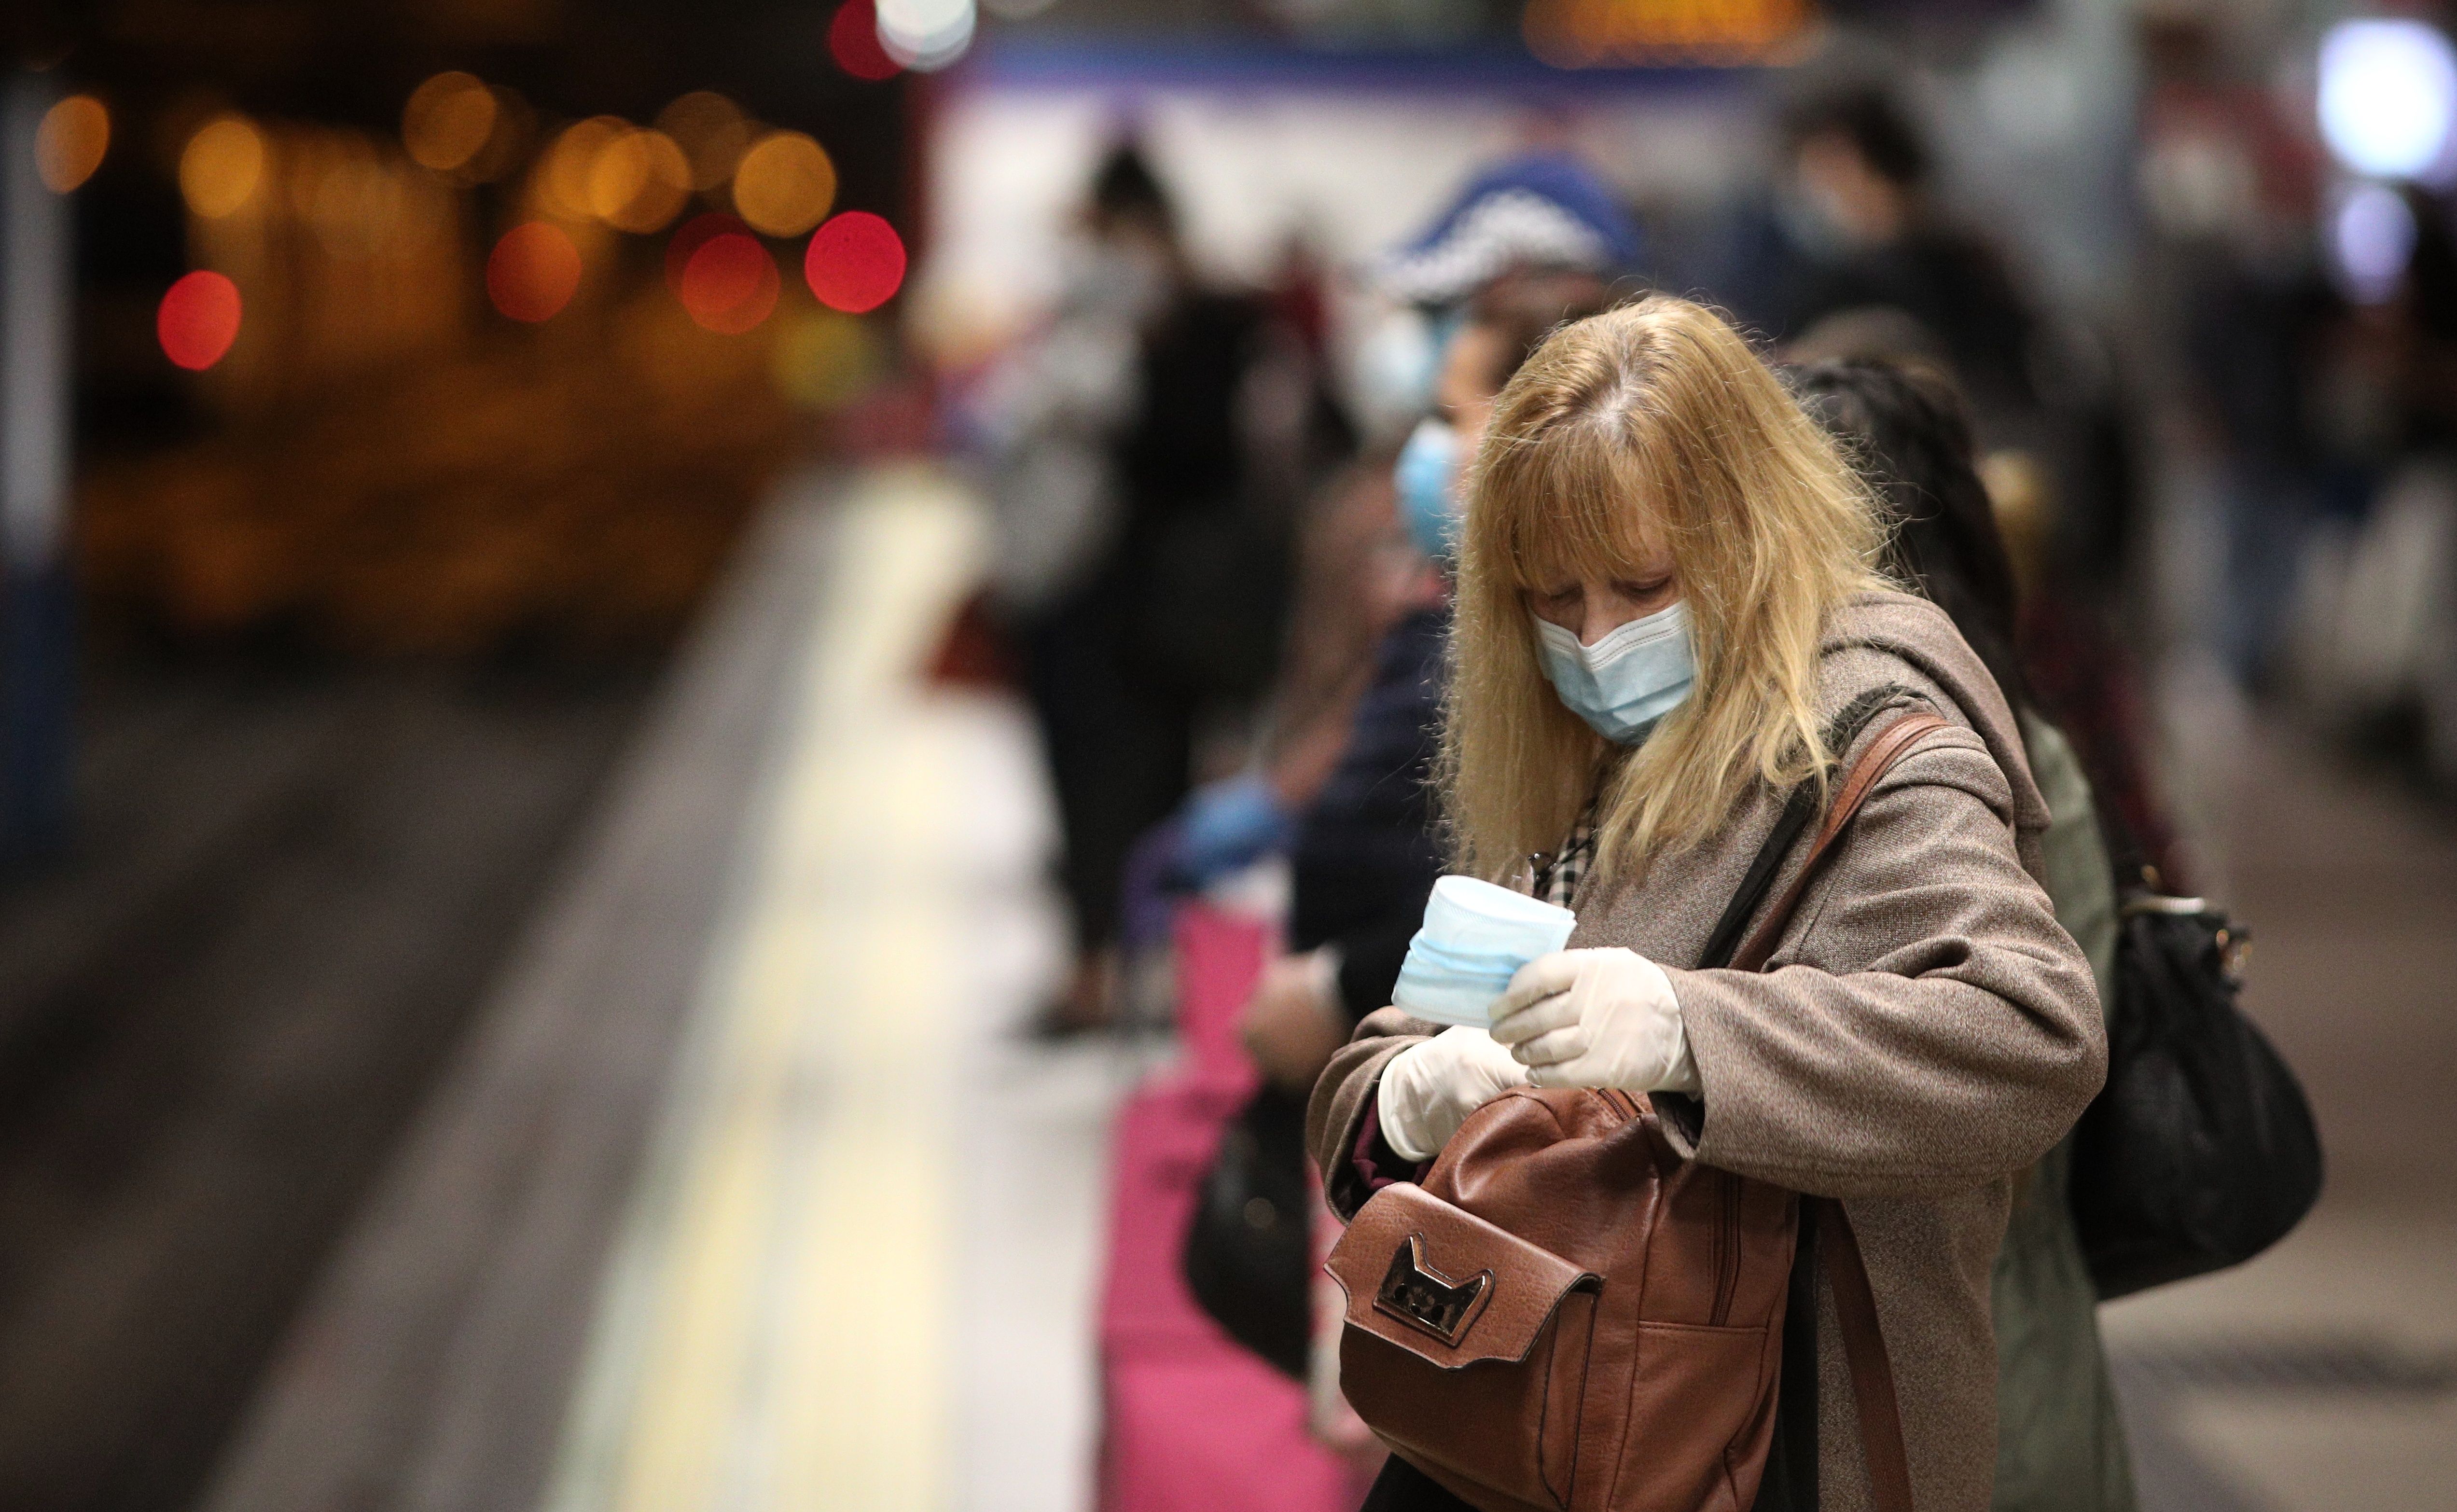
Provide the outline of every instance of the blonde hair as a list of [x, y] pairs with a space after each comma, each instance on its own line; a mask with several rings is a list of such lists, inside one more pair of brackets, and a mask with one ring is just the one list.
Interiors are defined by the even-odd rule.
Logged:
[[[1743, 339], [1712, 310], [1661, 294], [1559, 328], [1532, 355], [1502, 390], [1474, 466], [1460, 545], [1451, 681], [1446, 700], [1439, 777], [1457, 868], [1497, 880], [1563, 839], [1592, 793], [1597, 797], [1597, 876], [1641, 875], [1651, 860], [1706, 839], [1757, 781], [1785, 787], [1821, 774], [1827, 759], [1816, 705], [1819, 636], [1829, 613], [1851, 593], [1881, 585], [1882, 514], [1863, 482]], [[1635, 578], [1649, 541], [1669, 549], [1689, 615], [1697, 675], [1690, 694], [1635, 752], [1608, 744], [1559, 701], [1543, 673], [1527, 594], [1579, 576]]]

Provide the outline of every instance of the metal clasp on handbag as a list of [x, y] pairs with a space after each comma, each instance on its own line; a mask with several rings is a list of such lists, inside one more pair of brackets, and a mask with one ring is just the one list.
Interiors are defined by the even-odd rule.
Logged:
[[2148, 915], [2209, 918], [2216, 923], [2211, 941], [2217, 952], [2220, 971], [2228, 982], [2240, 986], [2250, 958], [2251, 931], [2216, 914], [2205, 899], [2169, 896], [2152, 892], [2141, 892], [2126, 897], [2119, 905], [2119, 918], [2128, 919]]
[[1423, 1234], [1412, 1232], [1394, 1252], [1391, 1265], [1373, 1301], [1377, 1309], [1455, 1347], [1488, 1300], [1494, 1274], [1489, 1269], [1459, 1282], [1431, 1268], [1423, 1259]]

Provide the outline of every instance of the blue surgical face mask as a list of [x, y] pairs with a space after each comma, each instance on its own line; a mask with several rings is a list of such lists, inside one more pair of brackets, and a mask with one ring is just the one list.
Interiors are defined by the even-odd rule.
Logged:
[[1448, 422], [1431, 416], [1420, 422], [1402, 448], [1393, 469], [1399, 515], [1414, 544], [1431, 560], [1446, 565], [1453, 559], [1458, 520], [1457, 490], [1458, 464], [1456, 432]]
[[1591, 646], [1581, 645], [1574, 631], [1536, 618], [1544, 672], [1562, 702], [1606, 739], [1624, 746], [1641, 743], [1662, 717], [1684, 700], [1692, 687], [1695, 672], [1686, 602], [1677, 602], [1666, 609], [1621, 625]]

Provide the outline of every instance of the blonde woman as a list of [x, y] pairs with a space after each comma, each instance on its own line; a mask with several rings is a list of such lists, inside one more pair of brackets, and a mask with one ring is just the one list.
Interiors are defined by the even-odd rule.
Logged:
[[[2105, 1052], [2091, 967], [2040, 890], [2039, 837], [2050, 821], [2006, 699], [1943, 611], [1884, 581], [1878, 507], [1860, 480], [1737, 334], [1703, 307], [1661, 296], [1558, 330], [1506, 386], [1476, 461], [1461, 544], [1441, 783], [1456, 870], [1531, 886], [1578, 911], [1572, 948], [1530, 963], [1493, 1009], [1493, 1028], [1441, 1031], [1389, 1007], [1368, 1018], [1315, 1086], [1309, 1132], [1335, 1207], [1352, 1213], [1380, 1182], [1412, 1178], [1474, 1109], [1511, 1086], [1617, 1087], [1650, 1094], [1684, 1155], [1846, 1204], [1867, 1259], [1901, 1399], [1915, 1501], [1923, 1512], [1980, 1512], [1989, 1505], [1996, 1416], [1989, 1276], [2017, 1173], [2057, 1142], [2101, 1082]], [[1692, 969], [1791, 789], [1857, 752], [1827, 749], [1827, 730], [1844, 709], [1931, 708], [1953, 727], [1927, 737], [1874, 791], [1762, 974]], [[1858, 1508], [1869, 1495], [1831, 1300], [1821, 1295], [1812, 1340], [1806, 1315], [1788, 1333], [1778, 1436], [1758, 1508]], [[1396, 1460], [1368, 1508], [1462, 1505]]]

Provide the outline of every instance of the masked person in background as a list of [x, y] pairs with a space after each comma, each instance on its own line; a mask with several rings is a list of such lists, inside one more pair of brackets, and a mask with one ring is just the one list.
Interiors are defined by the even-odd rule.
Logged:
[[[1283, 845], [1290, 852], [1290, 952], [1268, 963], [1242, 1015], [1243, 1039], [1266, 1080], [1238, 1120], [1272, 1165], [1257, 1177], [1303, 1185], [1304, 1101], [1323, 1065], [1364, 1015], [1387, 1001], [1442, 861], [1428, 797], [1449, 627], [1449, 564], [1459, 504], [1459, 474], [1503, 382], [1554, 324], [1602, 308], [1610, 271], [1633, 245], [1628, 225], [1599, 182], [1576, 164], [1541, 157], [1511, 160], [1481, 176], [1426, 236], [1383, 263], [1378, 278], [1426, 304], [1439, 337], [1431, 397], [1404, 445], [1380, 456], [1382, 475], [1328, 501], [1326, 526], [1349, 527], [1374, 510], [1367, 549], [1348, 556], [1322, 549], [1309, 556], [1280, 705], [1284, 717], [1256, 769], [1196, 796], [1185, 823], [1180, 881], [1196, 884]], [[1309, 1326], [1314, 1270], [1310, 1253], [1267, 1267], [1209, 1262], [1234, 1246], [1199, 1223], [1187, 1248], [1196, 1295], [1234, 1335], [1270, 1358]], [[1333, 637], [1363, 621], [1373, 635], [1343, 644]], [[1249, 1189], [1215, 1179], [1206, 1191], [1232, 1196]]]
[[1442, 861], [1430, 798], [1450, 616], [1449, 576], [1458, 522], [1462, 478], [1504, 382], [1556, 325], [1599, 312], [1607, 299], [1601, 280], [1559, 275], [1507, 276], [1476, 297], [1444, 349], [1433, 413], [1411, 434], [1394, 468], [1397, 508], [1414, 571], [1414, 602], [1377, 647], [1373, 679], [1357, 702], [1340, 760], [1294, 828], [1289, 955], [1271, 964], [1243, 1018], [1245, 1043], [1268, 1077], [1302, 1094], [1363, 1016], [1387, 1003]]
[[[1305, 552], [1284, 681], [1260, 759], [1251, 768], [1198, 790], [1185, 808], [1173, 873], [1180, 885], [1193, 890], [1289, 845], [1303, 815], [1348, 747], [1351, 711], [1380, 662], [1380, 637], [1413, 610], [1415, 588], [1386, 571], [1390, 559], [1373, 544], [1389, 533], [1396, 484], [1422, 483], [1441, 466], [1419, 425], [1395, 470], [1387, 451], [1327, 499]], [[1409, 379], [1402, 413], [1414, 425], [1444, 370], [1449, 345], [1478, 296], [1508, 287], [1533, 305], [1551, 299], [1560, 310], [1595, 300], [1638, 260], [1638, 230], [1610, 189], [1580, 159], [1555, 152], [1534, 152], [1506, 158], [1480, 172], [1416, 238], [1379, 260], [1370, 275], [1376, 293], [1412, 309], [1430, 354], [1420, 377]]]
[[[2026, 756], [2054, 818], [2041, 839], [2043, 882], [2060, 922], [2088, 956], [2103, 1005], [2113, 1002], [2117, 922], [2113, 869], [2099, 834], [2091, 784], [2070, 743], [2034, 708], [2016, 645], [2016, 580], [1985, 487], [1973, 466], [1969, 427], [1953, 393], [1941, 383], [1869, 361], [1816, 363], [1786, 375], [1796, 395], [1859, 464], [1889, 509], [1892, 572], [1944, 609], [1994, 678], [2020, 720]], [[2042, 1157], [2017, 1185], [2009, 1226], [1992, 1276], [1992, 1313], [1997, 1346], [1999, 1424], [1993, 1505], [1997, 1512], [2130, 1512], [2136, 1503], [2129, 1460], [2096, 1319], [2097, 1295], [2068, 1206], [2070, 1138]]]
[[[1636, 258], [1637, 231], [1609, 191], [1581, 162], [1552, 154], [1512, 157], [1481, 173], [1425, 232], [1382, 261], [1374, 279], [1392, 298], [1418, 305], [1439, 334], [1431, 404], [1400, 448], [1389, 477], [1395, 519], [1373, 556], [1325, 590], [1374, 596], [1385, 623], [1360, 692], [1336, 705], [1341, 720], [1329, 763], [1307, 765], [1303, 740], [1286, 741], [1259, 769], [1199, 796], [1190, 807], [1187, 873], [1195, 881], [1287, 844], [1294, 870], [1288, 954], [1269, 967], [1244, 1017], [1245, 1041], [1268, 1077], [1301, 1095], [1360, 1018], [1386, 1003], [1441, 861], [1428, 799], [1449, 625], [1449, 572], [1463, 475], [1501, 385], [1553, 326], [1603, 309], [1612, 279]], [[1244, 806], [1244, 828], [1210, 820], [1231, 804]]]
[[1979, 404], [1992, 413], [2030, 409], [2037, 401], [2033, 380], [2036, 327], [2006, 264], [1987, 241], [1947, 220], [1933, 198], [1933, 158], [1914, 125], [1885, 88], [1857, 84], [1807, 95], [1786, 113], [1787, 219], [1802, 259], [1780, 319], [1792, 336], [1837, 313], [1880, 309], [1898, 311], [1942, 340], [1951, 364]]
[[[1060, 1032], [1106, 1025], [1116, 1008], [1122, 874], [1133, 840], [1178, 804], [1189, 788], [1197, 724], [1254, 703], [1274, 674], [1288, 599], [1291, 486], [1343, 444], [1311, 372], [1280, 373], [1291, 355], [1260, 298], [1205, 287], [1192, 271], [1168, 195], [1132, 144], [1114, 149], [1095, 176], [1076, 273], [1056, 320], [990, 386], [999, 533], [992, 599], [1018, 640], [1057, 796], [1077, 951], [1071, 981], [1041, 1027]], [[1300, 403], [1258, 407], [1254, 397], [1294, 384]]]
[[[1555, 332], [1503, 390], [1474, 466], [1459, 549], [1454, 660], [1439, 769], [1456, 871], [1525, 883], [1578, 913], [1572, 946], [1522, 967], [1485, 1028], [1435, 1028], [1391, 1008], [1370, 1016], [1315, 1086], [1308, 1135], [1334, 1209], [1352, 1214], [1382, 1181], [1414, 1179], [1474, 1109], [1514, 1086], [1616, 1087], [1648, 1095], [1680, 1154], [1747, 1177], [1842, 1201], [1861, 1240], [1896, 1379], [1914, 1503], [1932, 1512], [1986, 1509], [1994, 1471], [1995, 1393], [1988, 1274], [2018, 1175], [2065, 1134], [2102, 1081], [2105, 1051], [2090, 963], [2059, 924], [2038, 881], [2049, 811], [2031, 776], [2017, 721], [1985, 666], [1935, 605], [1892, 589], [1881, 571], [1881, 507], [1835, 448], [1730, 327], [1698, 305], [1660, 295]], [[1875, 786], [1760, 972], [1692, 968], [1791, 789], [1872, 738], [1882, 718], [1832, 753], [1825, 733], [1845, 708], [1890, 702], [1945, 719]], [[1870, 1494], [1837, 1328], [1822, 1289], [1808, 1353], [1784, 1358], [1786, 1395], [1822, 1383], [1806, 1422], [1781, 1412], [1758, 1508], [1865, 1505]], [[1394, 1459], [1366, 1505], [1384, 1509], [1461, 1505], [1415, 1467]]]

